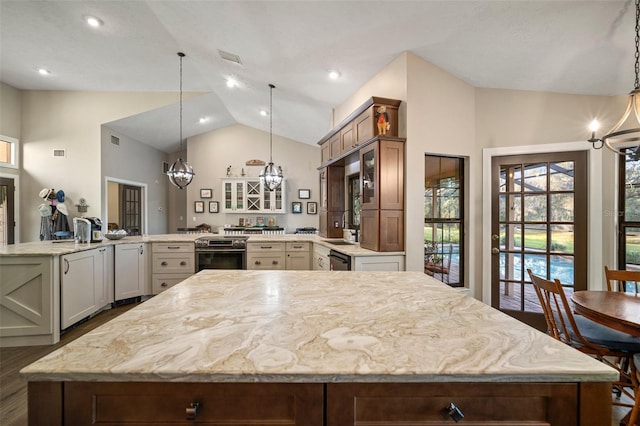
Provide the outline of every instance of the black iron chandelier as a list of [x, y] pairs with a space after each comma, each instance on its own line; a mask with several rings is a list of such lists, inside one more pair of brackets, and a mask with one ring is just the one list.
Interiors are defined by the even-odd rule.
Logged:
[[272, 141], [273, 137], [272, 124], [273, 118], [272, 95], [273, 89], [276, 87], [272, 84], [269, 84], [270, 92], [270, 113], [269, 111], [270, 119], [270, 160], [267, 166], [260, 172], [259, 177], [263, 186], [270, 191], [276, 190], [281, 184], [284, 178], [281, 166], [275, 166], [272, 159]]
[[[639, 75], [640, 67], [639, 63], [640, 59], [640, 52], [639, 48], [640, 36], [640, 0], [635, 0], [636, 9], [635, 24], [635, 82], [634, 89], [630, 92], [626, 110], [621, 118], [608, 133], [598, 139], [595, 134], [599, 128], [599, 124], [596, 118], [592, 121], [589, 127], [592, 133], [588, 142], [592, 143], [593, 148], [598, 149], [604, 147], [620, 155], [626, 155], [628, 151], [623, 148], [629, 148], [633, 147], [637, 150], [638, 142], [640, 138], [640, 106], [640, 84]], [[633, 111], [636, 122], [622, 128], [630, 116]]]
[[[195, 174], [191, 166], [179, 157], [177, 161], [173, 163], [167, 172], [169, 179], [172, 184], [180, 189], [183, 189], [191, 183]], [[185, 54], [181, 52], [176, 53], [180, 59], [180, 86], [179, 123], [180, 151], [180, 155], [182, 155], [183, 143], [182, 129], [183, 101], [182, 75], [182, 61]]]

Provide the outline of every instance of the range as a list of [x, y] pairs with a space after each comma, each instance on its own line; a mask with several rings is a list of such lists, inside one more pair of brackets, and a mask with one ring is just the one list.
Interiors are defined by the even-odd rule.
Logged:
[[216, 236], [214, 235], [201, 237], [195, 240], [195, 244], [196, 272], [206, 269], [246, 269], [246, 244], [247, 236]]

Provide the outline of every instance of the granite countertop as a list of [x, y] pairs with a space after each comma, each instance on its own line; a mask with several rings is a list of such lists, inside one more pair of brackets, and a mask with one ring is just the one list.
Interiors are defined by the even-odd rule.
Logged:
[[[204, 233], [196, 233], [194, 234], [161, 234], [145, 236], [128, 236], [119, 240], [109, 240], [105, 238], [101, 242], [77, 244], [72, 240], [31, 242], [0, 246], [0, 257], [7, 256], [58, 256], [97, 248], [109, 245], [132, 244], [143, 242], [192, 242], [199, 237], [215, 235]], [[281, 235], [248, 235], [248, 242], [309, 242], [318, 243], [351, 256], [381, 256], [404, 255], [404, 252], [378, 252], [362, 248], [358, 244], [336, 245], [331, 243], [337, 241], [345, 241], [340, 239], [325, 239], [316, 235], [302, 234], [285, 234]], [[233, 238], [233, 235], [227, 237]]]
[[419, 272], [230, 271], [205, 270], [132, 309], [21, 370], [22, 378], [31, 381], [156, 381], [183, 382], [549, 382], [614, 381], [618, 376], [616, 371], [528, 326]]

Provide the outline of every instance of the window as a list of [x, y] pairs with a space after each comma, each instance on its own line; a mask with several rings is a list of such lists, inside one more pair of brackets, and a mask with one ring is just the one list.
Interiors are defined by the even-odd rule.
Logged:
[[429, 155], [425, 155], [424, 221], [424, 272], [454, 287], [463, 286], [463, 261], [464, 257], [463, 232], [464, 202], [463, 181], [464, 160], [459, 158]]
[[17, 146], [18, 142], [16, 139], [0, 135], [0, 166], [5, 167], [18, 168], [17, 159]]
[[640, 270], [640, 154], [633, 148], [627, 150], [627, 156], [620, 156], [619, 181], [619, 207], [618, 212], [619, 233], [620, 237], [618, 241], [618, 268], [629, 270]]

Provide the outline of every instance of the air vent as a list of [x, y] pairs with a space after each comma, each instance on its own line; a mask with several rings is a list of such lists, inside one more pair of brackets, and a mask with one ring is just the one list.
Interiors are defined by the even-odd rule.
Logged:
[[218, 50], [220, 57], [225, 60], [228, 61], [241, 65], [243, 65], [239, 56], [231, 53], [220, 50]]
[[63, 149], [54, 149], [53, 152], [53, 157], [59, 158], [63, 158], [66, 157], [66, 151]]
[[117, 137], [112, 135], [111, 138], [111, 143], [115, 145], [119, 146], [120, 142], [120, 139]]

